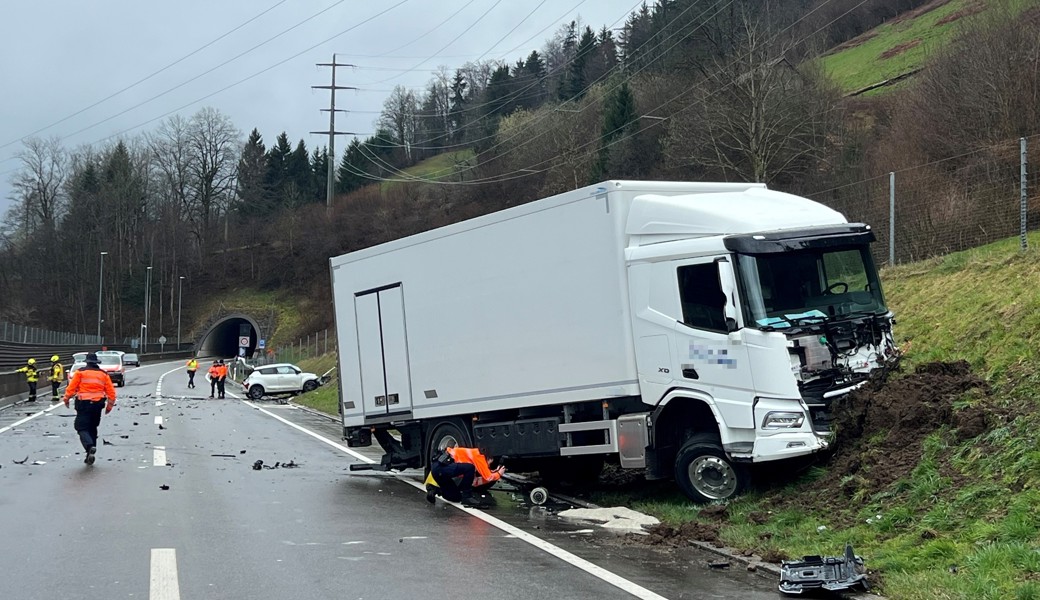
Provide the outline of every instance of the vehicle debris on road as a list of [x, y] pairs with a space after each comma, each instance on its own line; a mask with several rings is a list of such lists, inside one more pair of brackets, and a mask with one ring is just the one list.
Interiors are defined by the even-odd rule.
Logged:
[[865, 592], [869, 587], [863, 559], [854, 554], [851, 544], [846, 544], [844, 555], [839, 557], [805, 556], [802, 560], [790, 561], [782, 561], [781, 568], [779, 590], [783, 594], [800, 595], [808, 591], [823, 590], [834, 592], [850, 590], [857, 588]]

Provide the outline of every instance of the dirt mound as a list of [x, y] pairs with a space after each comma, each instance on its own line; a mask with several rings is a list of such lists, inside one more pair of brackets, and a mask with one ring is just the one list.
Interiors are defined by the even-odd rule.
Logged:
[[954, 401], [973, 389], [989, 394], [989, 384], [972, 373], [967, 361], [949, 363], [931, 363], [919, 366], [914, 373], [886, 382], [876, 381], [836, 403], [834, 407], [835, 452], [830, 459], [827, 474], [813, 486], [840, 490], [842, 496], [851, 497], [860, 489], [879, 490], [908, 475], [920, 461], [923, 441], [930, 434], [945, 425], [953, 427], [957, 442], [982, 434], [990, 425], [987, 413], [981, 409], [969, 407], [954, 411]]
[[977, 14], [986, 10], [986, 6], [984, 2], [976, 1], [962, 9], [954, 12], [938, 20], [934, 25], [936, 27], [942, 26], [960, 19]]
[[879, 55], [879, 59], [884, 60], [900, 54], [921, 44], [922, 40], [919, 38], [915, 38], [915, 39], [902, 43], [890, 48]]

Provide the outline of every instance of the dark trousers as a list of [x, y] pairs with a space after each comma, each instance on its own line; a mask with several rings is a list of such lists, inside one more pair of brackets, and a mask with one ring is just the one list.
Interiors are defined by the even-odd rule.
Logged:
[[[456, 462], [444, 465], [434, 460], [431, 472], [440, 489], [440, 494], [444, 499], [456, 502], [461, 500], [464, 495], [469, 495], [472, 491], [472, 486], [475, 475], [475, 468], [474, 464]], [[456, 483], [456, 478], [460, 476], [462, 480]]]
[[188, 386], [190, 388], [194, 388], [194, 378], [196, 371], [192, 370], [188, 370], [187, 372], [189, 377]]
[[211, 385], [211, 391], [210, 398], [214, 397], [217, 389], [218, 383], [218, 379], [213, 377], [210, 381]]
[[218, 394], [219, 398], [225, 398], [225, 378], [221, 377], [217, 381]]
[[52, 398], [55, 402], [60, 399], [59, 390], [61, 383], [60, 381], [52, 381]]
[[85, 450], [97, 446], [98, 436], [98, 427], [100, 423], [102, 413], [106, 404], [104, 400], [98, 401], [75, 400], [75, 409], [77, 413], [74, 424], [75, 429], [78, 433], [82, 444]]
[[28, 401], [32, 402], [37, 400], [37, 381], [28, 381], [27, 383], [29, 390], [29, 394]]

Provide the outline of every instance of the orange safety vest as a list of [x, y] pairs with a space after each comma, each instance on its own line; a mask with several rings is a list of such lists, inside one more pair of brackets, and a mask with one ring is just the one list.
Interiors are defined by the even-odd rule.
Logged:
[[451, 447], [446, 449], [456, 462], [473, 464], [479, 476], [487, 483], [499, 480], [501, 476], [500, 471], [492, 471], [489, 466], [486, 458], [475, 448]]
[[219, 366], [213, 365], [208, 369], [207, 374], [210, 379], [218, 379], [220, 371]]
[[219, 365], [217, 366], [218, 372], [218, 376], [221, 378], [226, 378], [228, 373], [228, 366], [226, 365]]
[[73, 374], [64, 396], [66, 402], [74, 396], [81, 400], [96, 402], [106, 400], [108, 409], [115, 405], [116, 393], [109, 375], [96, 366], [89, 365]]

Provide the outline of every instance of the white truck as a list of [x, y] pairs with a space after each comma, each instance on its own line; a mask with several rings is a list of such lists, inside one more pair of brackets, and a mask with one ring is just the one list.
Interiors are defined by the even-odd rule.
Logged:
[[648, 478], [674, 478], [687, 497], [701, 503], [738, 495], [749, 482], [750, 465], [809, 455], [827, 448], [830, 403], [859, 386], [896, 355], [888, 312], [869, 248], [875, 236], [867, 225], [847, 222], [840, 213], [808, 199], [773, 191], [760, 184], [608, 181], [330, 259], [340, 363], [341, 412], [345, 438], [350, 446], [368, 446], [374, 436], [384, 451], [383, 468], [424, 468], [434, 450], [452, 444], [475, 446], [520, 468], [573, 477], [596, 477], [608, 457], [624, 468], [644, 468]]

